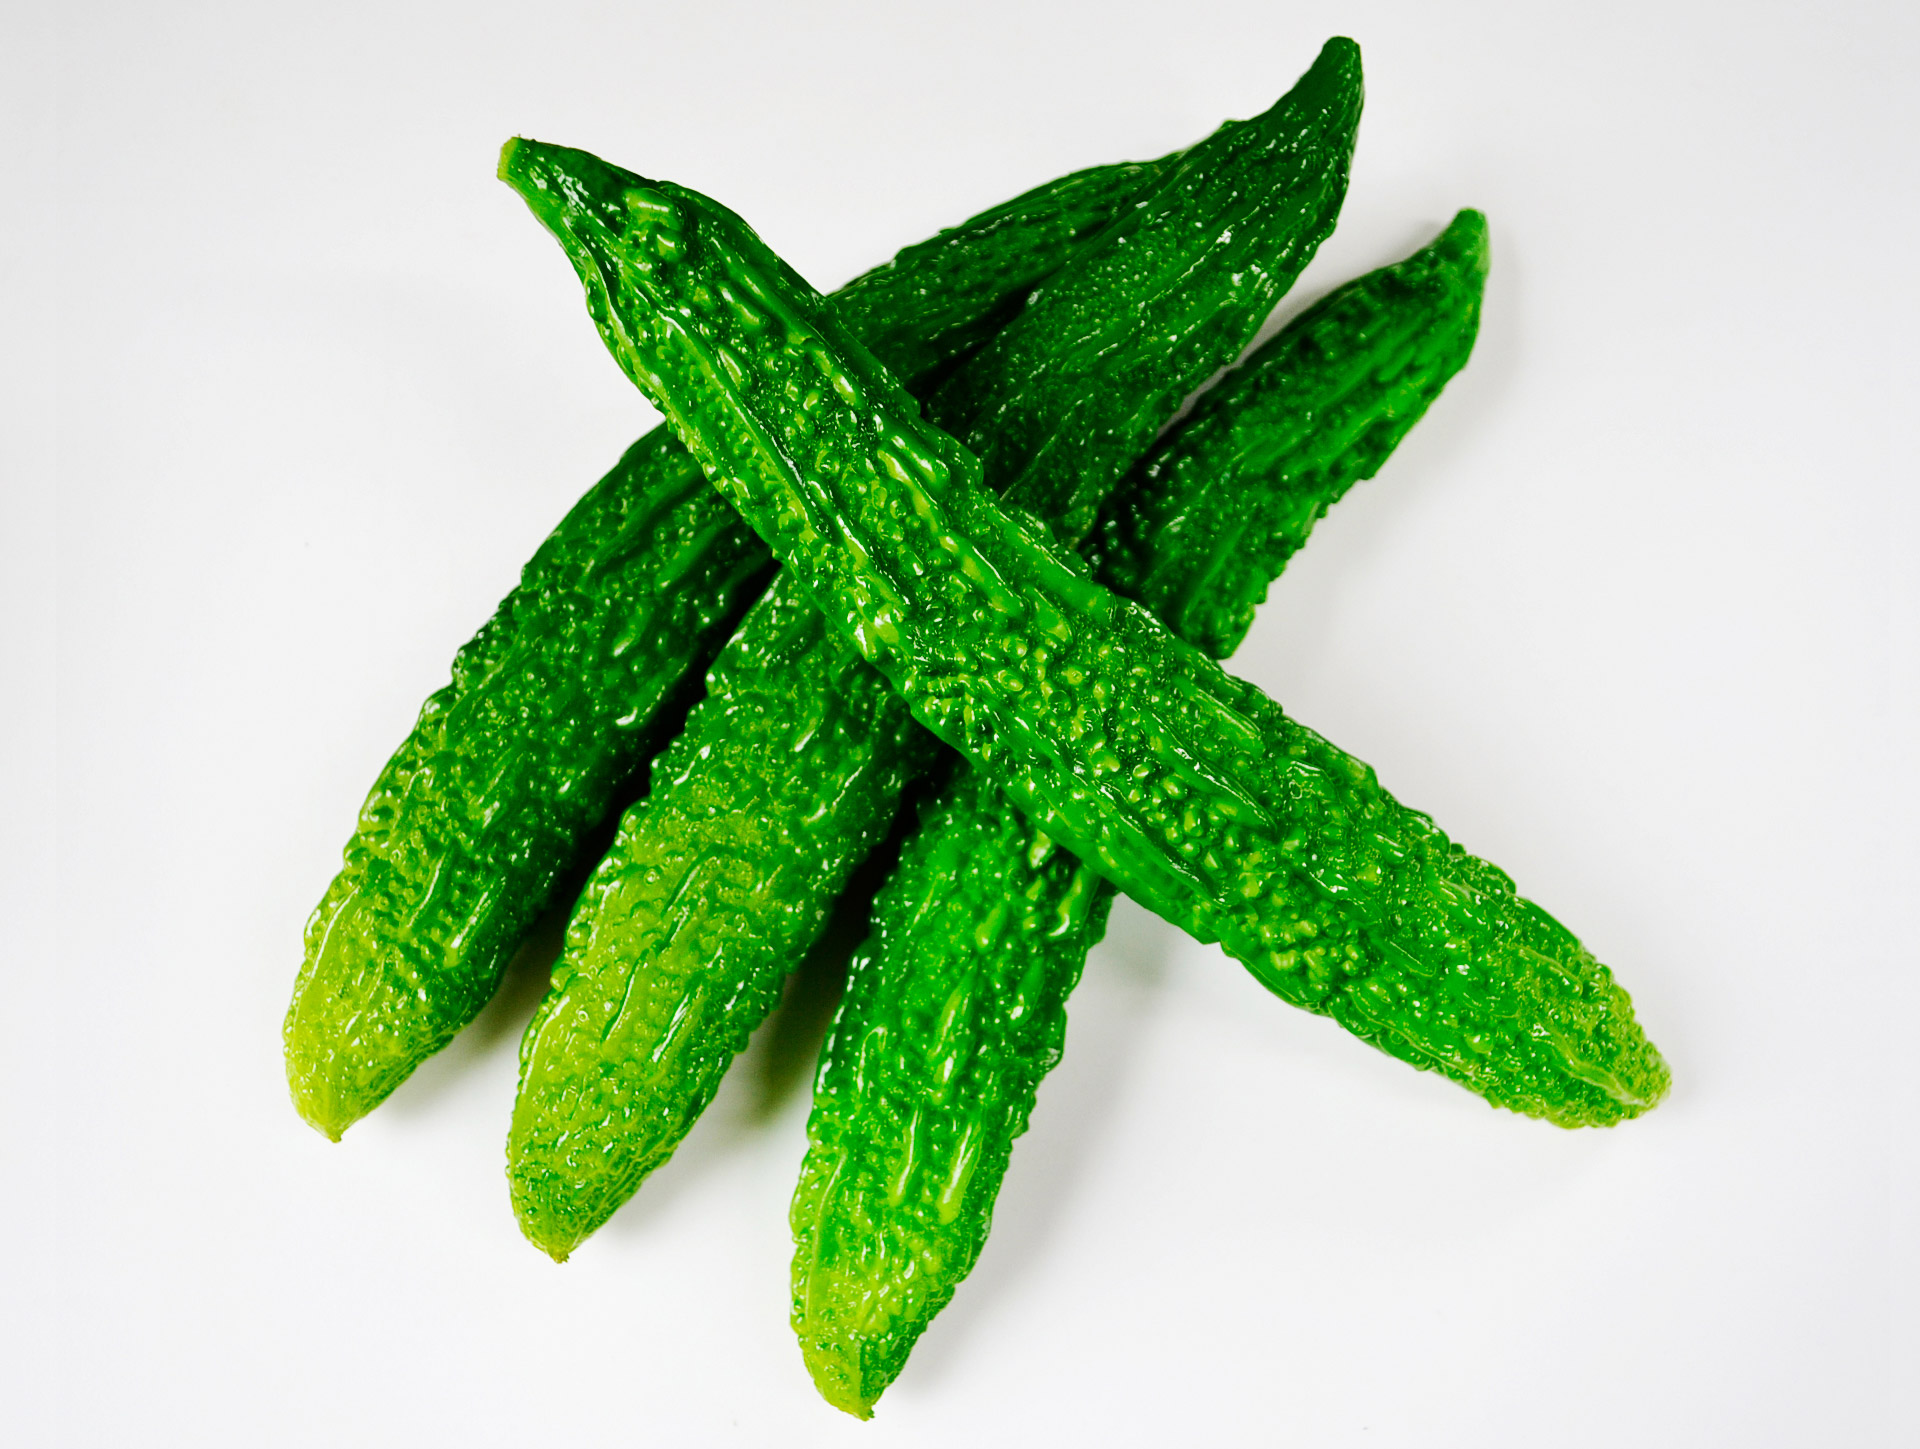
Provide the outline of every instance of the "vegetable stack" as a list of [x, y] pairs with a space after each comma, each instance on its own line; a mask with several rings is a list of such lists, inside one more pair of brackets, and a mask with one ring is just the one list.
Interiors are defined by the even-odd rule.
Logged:
[[[508, 960], [634, 772], [661, 743], [651, 728], [698, 677], [767, 578], [773, 561], [664, 425], [640, 439], [565, 519], [527, 565], [522, 582], [454, 661], [452, 683], [428, 699], [414, 730], [375, 782], [340, 872], [307, 927], [306, 957], [284, 1028], [294, 1101], [308, 1121], [336, 1139], [475, 1017], [497, 988]], [[840, 314], [907, 378], [933, 380], [996, 331], [1008, 312], [1168, 166], [1160, 162], [1093, 168], [1036, 189], [911, 249], [836, 294]]]
[[[530, 1239], [560, 1258], [598, 1226], [672, 1150], [716, 1092], [722, 1073], [776, 999], [786, 973], [817, 937], [853, 870], [887, 832], [905, 784], [944, 754], [846, 636], [827, 625], [790, 572], [772, 587], [724, 651], [681, 737], [658, 762], [648, 798], [630, 812], [577, 907], [550, 995], [527, 1032], [508, 1155], [517, 1213]], [[1048, 521], [1068, 543], [1085, 537], [1111, 490], [1190, 391], [1238, 355], [1332, 226], [1343, 194], [1359, 108], [1359, 73], [1349, 54], [1334, 49], [1272, 110], [1196, 145], [1029, 298], [1022, 313], [932, 395], [927, 407], [1001, 464], [1008, 501]]]
[[[286, 1032], [290, 1080], [303, 1115], [336, 1138], [479, 1011], [514, 947], [653, 751], [666, 745], [575, 909], [552, 989], [526, 1033], [508, 1151], [514, 1207], [530, 1240], [564, 1259], [684, 1137], [916, 777], [928, 794], [875, 909], [821, 1061], [793, 1220], [795, 1333], [822, 1396], [863, 1418], [979, 1255], [1014, 1141], [1063, 1045], [1066, 1003], [1117, 889], [1241, 961], [1269, 990], [1503, 1106], [1567, 1126], [1610, 1125], [1656, 1104], [1669, 1078], [1619, 986], [1566, 929], [1381, 787], [1374, 773], [1221, 669], [1276, 574], [1332, 502], [1377, 469], [1469, 355], [1488, 261], [1484, 218], [1464, 211], [1431, 247], [1331, 293], [1215, 385], [1155, 441], [1186, 398], [1239, 354], [1334, 224], [1361, 100], [1358, 48], [1336, 39], [1274, 109], [1162, 161], [1082, 172], [1014, 199], [823, 299], [718, 202], [559, 146], [509, 141], [500, 170], [565, 248], [612, 354], [666, 417], [556, 530], [375, 786], [341, 874], [315, 917]], [[659, 723], [711, 659], [705, 694], [671, 744]]]

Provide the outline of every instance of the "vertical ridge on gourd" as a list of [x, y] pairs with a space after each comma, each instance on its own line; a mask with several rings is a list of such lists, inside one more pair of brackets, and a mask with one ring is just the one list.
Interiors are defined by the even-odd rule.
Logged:
[[[450, 684], [428, 699], [414, 729], [377, 778], [337, 875], [312, 918], [284, 1032], [289, 1084], [302, 1116], [336, 1139], [476, 1015], [494, 993], [507, 961], [578, 856], [583, 841], [648, 754], [660, 709], [704, 668], [765, 580], [773, 561], [764, 545], [707, 485], [698, 465], [664, 425], [636, 443], [547, 539], [492, 620], [456, 655]], [[908, 250], [835, 294], [847, 323], [910, 379], [933, 379], [988, 337], [1029, 292], [1172, 158], [1088, 169], [1039, 187]]]
[[[1203, 940], [1217, 940], [1280, 996], [1330, 1017], [1393, 1055], [1453, 1077], [1498, 1104], [1571, 1125], [1617, 1121], [1652, 1106], [1667, 1090], [1667, 1069], [1635, 1023], [1627, 995], [1563, 927], [1382, 788], [1372, 770], [1295, 721], [1135, 605], [1087, 579], [1032, 519], [1000, 507], [982, 487], [978, 459], [935, 425], [829, 314], [817, 295], [724, 206], [671, 183], [647, 183], [574, 153], [520, 141], [506, 151], [502, 169], [571, 253], [608, 347], [637, 383], [657, 397], [709, 474], [827, 615], [907, 699], [916, 719], [998, 780], [1035, 824], [1146, 906]], [[690, 316], [686, 299], [717, 276], [752, 294], [774, 325], [757, 345], [726, 315]], [[610, 221], [605, 205], [562, 207], [546, 187], [562, 173], [579, 193], [625, 209]], [[800, 403], [819, 376], [837, 381], [811, 408]]]
[[816, 1388], [833, 1405], [862, 1418], [901, 1370], [914, 1343], [973, 1265], [989, 1227], [992, 1203], [1016, 1137], [1025, 1130], [1040, 1081], [1061, 1058], [1066, 1003], [1087, 950], [1103, 933], [1113, 891], [1033, 825], [978, 771], [966, 770], [926, 805], [874, 907], [874, 932], [854, 960], [817, 1077], [807, 1153], [794, 1197], [793, 1325]]
[[[726, 648], [680, 739], [660, 758], [649, 797], [628, 814], [575, 912], [550, 993], [527, 1030], [508, 1155], [515, 1211], [530, 1240], [560, 1258], [603, 1222], [680, 1140], [824, 923], [847, 878], [891, 824], [903, 785], [930, 762], [933, 742], [861, 656], [887, 646], [895, 604], [926, 560], [869, 550], [858, 615], [831, 629], [797, 580], [780, 579]], [[931, 396], [928, 412], [996, 454], [1013, 503], [1079, 539], [1111, 487], [1192, 389], [1239, 353], [1330, 229], [1342, 195], [1359, 105], [1358, 63], [1336, 51], [1258, 121], [1231, 124], [1181, 156], [1108, 231], [1033, 295], [1023, 312]], [[672, 353], [709, 321], [731, 333], [703, 361], [723, 396], [689, 427], [789, 453], [799, 481], [770, 524], [795, 539], [824, 539], [842, 528], [809, 475], [839, 472], [832, 436], [814, 420], [895, 405], [885, 373], [845, 361], [830, 317], [736, 256], [715, 269], [708, 294], [745, 299], [755, 319], [733, 330], [740, 308], [704, 304], [696, 287], [647, 345]], [[632, 246], [581, 267], [590, 287], [637, 285], [696, 243], [678, 209], [680, 194], [576, 152], [516, 141], [503, 156], [503, 173], [560, 232], [625, 233]], [[875, 483], [908, 501], [946, 466], [906, 426], [876, 432]], [[788, 365], [767, 392], [753, 369], [769, 353]], [[620, 326], [614, 306], [598, 299], [603, 328]], [[633, 362], [644, 372], [670, 366], [650, 356]], [[1076, 452], [1051, 446], [1065, 434], [1083, 444]]]
[[[874, 904], [872, 934], [854, 959], [817, 1075], [808, 1149], [794, 1197], [793, 1322], [805, 1359], [823, 1397], [864, 1418], [980, 1255], [1014, 1140], [1026, 1127], [1041, 1079], [1061, 1059], [1067, 998], [1106, 922], [1114, 888], [1025, 819], [983, 772], [965, 766], [927, 806]], [[1179, 633], [1221, 657], [1236, 647], [1269, 583], [1326, 511], [1356, 481], [1371, 476], [1468, 357], [1476, 330], [1486, 264], [1484, 217], [1464, 211], [1434, 244], [1325, 297], [1224, 377], [1153, 449], [1114, 493], [1088, 546], [1103, 580], [1127, 593], [1148, 592]]]

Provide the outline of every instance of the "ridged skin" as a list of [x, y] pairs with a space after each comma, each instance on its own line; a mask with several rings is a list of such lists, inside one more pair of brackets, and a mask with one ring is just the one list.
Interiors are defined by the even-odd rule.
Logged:
[[296, 1105], [309, 1122], [336, 1139], [481, 1010], [532, 921], [619, 785], [644, 759], [650, 722], [688, 673], [708, 659], [772, 566], [764, 546], [723, 502], [719, 510], [699, 468], [666, 429], [642, 438], [572, 511], [529, 564], [518, 587], [454, 661], [451, 683], [428, 699], [411, 734], [381, 772], [345, 851], [345, 862], [307, 926], [305, 959], [284, 1028], [288, 1075]]
[[902, 1369], [915, 1342], [978, 1259], [1014, 1140], [1025, 1131], [1041, 1079], [1060, 1061], [1066, 1025], [1065, 1004], [1088, 950], [1104, 932], [1113, 889], [1037, 828], [980, 771], [966, 770], [928, 804], [874, 907], [874, 934], [855, 958], [816, 1081], [808, 1149], [790, 1214], [795, 1238], [792, 1317], [809, 1372], [826, 1401], [862, 1419]]
[[[530, 1240], [562, 1259], [613, 1212], [681, 1139], [776, 996], [785, 975], [817, 936], [850, 875], [891, 824], [904, 783], [929, 763], [933, 745], [886, 682], [866, 667], [844, 633], [796, 617], [806, 593], [784, 577], [743, 625], [642, 803], [629, 812], [575, 912], [550, 994], [527, 1031], [508, 1154], [515, 1209]], [[1359, 73], [1336, 56], [1259, 121], [1229, 126], [1193, 149], [1103, 237], [1036, 292], [1024, 311], [934, 394], [931, 412], [998, 460], [1012, 503], [1050, 520], [1071, 541], [1088, 532], [1108, 491], [1189, 392], [1239, 353], [1329, 230], [1339, 209], [1359, 106]], [[793, 381], [800, 409], [823, 408], [830, 383], [818, 374]], [[759, 306], [716, 278], [712, 287], [734, 319]], [[1084, 444], [1078, 454], [1054, 444], [1064, 434]], [[538, 196], [538, 170], [519, 179]]]
[[1200, 398], [1179, 432], [1161, 440], [1103, 516], [1089, 552], [1096, 573], [1108, 586], [1147, 607], [1181, 637], [1219, 660], [1234, 653], [1268, 590], [1317, 522], [1354, 482], [1372, 477], [1471, 352], [1486, 266], [1486, 219], [1472, 211], [1461, 213], [1435, 242], [1402, 262], [1368, 274], [1319, 301]]
[[[1028, 822], [982, 772], [966, 766], [926, 808], [874, 906], [872, 936], [854, 959], [818, 1075], [794, 1209], [793, 1321], [810, 1371], [827, 1400], [863, 1419], [980, 1254], [1015, 1136], [1025, 1130], [1040, 1080], [1060, 1059], [1067, 998], [1104, 927], [1114, 888]], [[1097, 537], [1126, 543], [1122, 563], [1106, 550], [1104, 582], [1149, 580], [1160, 610], [1186, 639], [1223, 656], [1238, 644], [1270, 582], [1325, 512], [1357, 480], [1371, 476], [1468, 357], [1477, 327], [1486, 260], [1484, 217], [1465, 211], [1436, 243], [1400, 264], [1374, 272], [1318, 303], [1210, 390], [1115, 492]]]
[[[517, 141], [503, 155], [503, 172], [571, 250], [608, 346], [640, 387], [650, 389], [720, 487], [832, 620], [907, 699], [917, 719], [995, 778], [1037, 825], [1139, 901], [1202, 940], [1217, 940], [1281, 997], [1331, 1017], [1393, 1055], [1453, 1077], [1501, 1105], [1570, 1125], [1613, 1122], [1647, 1109], [1667, 1090], [1667, 1068], [1636, 1025], [1626, 993], [1564, 927], [1381, 788], [1372, 770], [1299, 724], [1138, 607], [1096, 583], [1029, 518], [1002, 509], [982, 485], [978, 459], [920, 416], [917, 405], [737, 216], [696, 192], [630, 177], [580, 154]], [[740, 305], [702, 307], [699, 296], [722, 286]]]
[[[428, 700], [413, 731], [375, 782], [338, 874], [307, 927], [305, 958], [284, 1028], [293, 1100], [307, 1120], [334, 1138], [385, 1098], [420, 1062], [443, 1046], [491, 999], [507, 961], [627, 779], [644, 763], [656, 714], [707, 664], [767, 577], [771, 557], [664, 425], [642, 438], [569, 514], [528, 565], [519, 586], [454, 661], [451, 683]], [[909, 380], [932, 380], [994, 332], [1009, 311], [1173, 160], [1093, 168], [1047, 184], [914, 247], [844, 288], [833, 300], [846, 324]]]
[[1066, 259], [1067, 249], [1102, 229], [1180, 159], [1176, 152], [1157, 161], [1108, 165], [1073, 173], [973, 217], [959, 227], [900, 251], [893, 259], [854, 280], [833, 297], [841, 320], [900, 377], [914, 379], [931, 376], [990, 338], [1023, 309], [1030, 290]]

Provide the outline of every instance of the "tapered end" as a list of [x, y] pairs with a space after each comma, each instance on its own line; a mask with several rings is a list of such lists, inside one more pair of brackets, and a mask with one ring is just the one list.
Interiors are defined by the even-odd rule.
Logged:
[[1289, 134], [1295, 133], [1305, 117], [1319, 116], [1321, 125], [1332, 133], [1345, 133], [1349, 151], [1364, 99], [1364, 83], [1359, 45], [1344, 37], [1334, 37], [1326, 42], [1311, 66], [1302, 74], [1293, 87], [1260, 116], [1244, 124], [1256, 127], [1271, 125], [1284, 127]]
[[1326, 42], [1313, 63], [1283, 100], [1294, 104], [1340, 102], [1340, 110], [1350, 103], [1356, 111], [1364, 92], [1360, 47], [1347, 37], [1333, 37]]
[[309, 1032], [303, 1041], [288, 1040], [286, 1052], [286, 1063], [291, 1099], [301, 1118], [331, 1141], [340, 1142], [345, 1131], [372, 1110], [390, 1092], [358, 1081], [357, 1065], [322, 1043], [316, 1043]]
[[513, 1202], [517, 1223], [528, 1242], [543, 1252], [557, 1265], [567, 1262], [572, 1252], [587, 1235], [579, 1231], [569, 1222], [555, 1220], [555, 1214], [540, 1211], [539, 1206], [530, 1206], [516, 1181]]
[[291, 1100], [303, 1120], [334, 1142], [339, 1142], [345, 1130], [363, 1114], [345, 1103], [336, 1088], [336, 1051], [324, 1023], [317, 1026], [308, 1019], [310, 1013], [301, 1009], [308, 1004], [298, 992], [283, 1026], [284, 1059]]
[[865, 1389], [857, 1349], [844, 1343], [807, 1342], [803, 1340], [803, 1355], [810, 1375], [820, 1396], [834, 1407], [862, 1421], [871, 1419], [879, 1387], [869, 1395]]
[[1489, 269], [1490, 251], [1487, 219], [1483, 213], [1473, 209], [1461, 209], [1447, 228], [1428, 250], [1435, 257], [1465, 272], [1484, 277]]
[[296, 1086], [293, 1092], [294, 1105], [304, 1121], [334, 1144], [343, 1140], [344, 1130], [353, 1123], [329, 1110], [326, 1104], [315, 1103], [311, 1098], [304, 1098]]
[[520, 194], [544, 225], [557, 232], [566, 228], [570, 213], [598, 213], [601, 220], [617, 228], [627, 212], [626, 195], [630, 189], [655, 185], [646, 178], [613, 165], [584, 150], [518, 137], [505, 142], [500, 157], [497, 175]]
[[813, 1251], [821, 1244], [797, 1225], [796, 1250], [793, 1266], [794, 1311], [791, 1323], [810, 1376], [823, 1400], [862, 1421], [872, 1416], [874, 1405], [903, 1370], [914, 1345], [951, 1290], [941, 1295], [930, 1311], [916, 1311], [911, 1304], [928, 1266], [909, 1253], [825, 1255]]
[[[510, 1130], [508, 1145], [508, 1173], [511, 1201], [517, 1223], [526, 1239], [557, 1263], [565, 1263], [576, 1248], [609, 1217], [619, 1198], [610, 1205], [600, 1203], [591, 1185], [564, 1181], [564, 1174], [541, 1170], [538, 1164], [528, 1163], [524, 1130]], [[522, 1112], [517, 1110], [513, 1129], [523, 1129]]]
[[1611, 1010], [1599, 1029], [1580, 1039], [1548, 1029], [1544, 1034], [1547, 1045], [1557, 1052], [1566, 1075], [1605, 1094], [1598, 1102], [1572, 1100], [1552, 1104], [1544, 1116], [1561, 1127], [1612, 1126], [1650, 1111], [1668, 1096], [1672, 1083], [1669, 1065], [1637, 1024], [1627, 992], [1616, 984], [1610, 990]]
[[434, 1047], [422, 1047], [408, 1012], [388, 1012], [372, 1027], [364, 979], [378, 948], [346, 929], [330, 933], [325, 947], [303, 970], [283, 1025], [284, 1060], [291, 1099], [304, 1121], [337, 1143], [346, 1130], [386, 1099]]
[[582, 1093], [592, 1102], [591, 1075], [567, 1049], [564, 1035], [559, 1049], [543, 1053], [539, 1031], [555, 998], [550, 997], [527, 1030], [522, 1046], [522, 1072], [506, 1143], [506, 1168], [512, 1208], [523, 1237], [555, 1261], [562, 1264], [629, 1199], [652, 1165], [643, 1148], [644, 1126], [630, 1122], [624, 1130], [590, 1106], [581, 1111]]
[[1361, 75], [1361, 52], [1357, 42], [1345, 36], [1334, 36], [1325, 42], [1308, 74], [1325, 73], [1356, 79]]

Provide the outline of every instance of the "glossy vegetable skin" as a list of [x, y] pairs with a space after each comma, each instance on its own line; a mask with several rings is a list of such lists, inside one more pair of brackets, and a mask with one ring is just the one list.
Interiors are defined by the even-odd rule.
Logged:
[[[754, 610], [716, 664], [707, 696], [656, 768], [651, 794], [628, 814], [577, 908], [549, 995], [528, 1030], [507, 1156], [516, 1212], [530, 1240], [561, 1258], [603, 1222], [671, 1152], [716, 1091], [724, 1071], [777, 998], [786, 974], [818, 934], [850, 874], [889, 827], [905, 782], [932, 762], [934, 746], [897, 696], [817, 614], [797, 581], [783, 578]], [[1256, 121], [1230, 125], [1191, 150], [1101, 237], [1034, 293], [1023, 312], [935, 393], [928, 408], [994, 458], [1011, 502], [1051, 521], [1068, 540], [1085, 535], [1110, 489], [1190, 391], [1238, 354], [1333, 224], [1343, 191], [1360, 101], [1357, 59], [1336, 46], [1281, 103]], [[826, 407], [829, 380], [794, 383], [801, 410]], [[734, 316], [756, 306], [718, 278], [710, 294]]]
[[[1497, 1104], [1569, 1125], [1607, 1124], [1647, 1109], [1666, 1092], [1667, 1069], [1635, 1023], [1627, 995], [1566, 929], [1381, 787], [1372, 770], [1299, 724], [1152, 617], [1094, 581], [1030, 519], [1002, 509], [982, 486], [979, 460], [919, 414], [919, 406], [737, 215], [694, 191], [625, 174], [581, 154], [522, 141], [508, 144], [502, 170], [570, 251], [605, 341], [634, 381], [655, 399], [716, 483], [833, 621], [906, 699], [916, 718], [997, 780], [1037, 825], [1147, 907], [1204, 940], [1217, 940], [1280, 996], [1331, 1017], [1388, 1053], [1455, 1078]], [[722, 285], [740, 307], [702, 307], [700, 293]]]
[[[816, 1081], [808, 1150], [794, 1198], [793, 1323], [815, 1385], [836, 1406], [864, 1418], [980, 1254], [1015, 1137], [1025, 1130], [1040, 1080], [1061, 1059], [1068, 997], [1107, 918], [1113, 888], [1027, 820], [983, 773], [967, 767], [929, 804], [874, 906], [872, 936], [854, 959]], [[1477, 327], [1487, 256], [1484, 218], [1464, 211], [1433, 246], [1342, 288], [1307, 311], [1205, 395], [1116, 492], [1098, 534], [1102, 578], [1125, 593], [1148, 592], [1179, 634], [1221, 656], [1237, 645], [1269, 583], [1324, 513], [1356, 480], [1371, 476], [1468, 357]]]
[[[642, 437], [569, 514], [526, 567], [520, 584], [454, 661], [451, 683], [428, 699], [412, 732], [380, 774], [345, 852], [345, 862], [307, 926], [305, 960], [283, 1029], [289, 1082], [301, 1115], [336, 1140], [477, 1014], [494, 993], [508, 960], [626, 783], [658, 745], [654, 722], [703, 670], [774, 567], [765, 546], [715, 493], [667, 427]], [[993, 333], [1033, 288], [1172, 163], [1170, 159], [1087, 169], [1031, 191], [913, 248], [850, 284], [833, 299], [843, 321], [908, 379], [933, 382]]]

